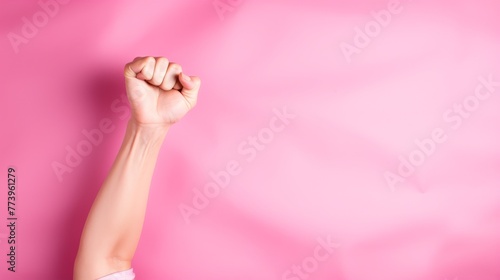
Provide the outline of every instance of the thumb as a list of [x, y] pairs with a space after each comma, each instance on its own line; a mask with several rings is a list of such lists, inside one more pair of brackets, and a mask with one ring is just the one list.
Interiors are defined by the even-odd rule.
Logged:
[[183, 73], [181, 73], [180, 78], [180, 84], [181, 82], [183, 89], [182, 87], [181, 93], [192, 106], [194, 107], [197, 101], [199, 89], [200, 89], [201, 81], [199, 77], [195, 76], [191, 76], [191, 77]]

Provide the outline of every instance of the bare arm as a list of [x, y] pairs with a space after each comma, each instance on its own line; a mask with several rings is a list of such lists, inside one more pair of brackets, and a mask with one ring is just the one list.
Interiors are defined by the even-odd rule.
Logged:
[[74, 280], [93, 280], [112, 273], [129, 269], [140, 237], [145, 215], [150, 185], [156, 162], [163, 141], [171, 126], [186, 114], [196, 103], [200, 82], [199, 78], [191, 77], [187, 81], [180, 66], [163, 58], [137, 58], [125, 66], [125, 77], [128, 97], [132, 107], [132, 116], [128, 122], [125, 136], [121, 147], [109, 173], [96, 197], [88, 216], [81, 238], [79, 250], [75, 261]]

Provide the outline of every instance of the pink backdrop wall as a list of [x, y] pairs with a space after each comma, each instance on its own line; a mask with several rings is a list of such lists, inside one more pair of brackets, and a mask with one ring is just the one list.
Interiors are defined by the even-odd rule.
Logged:
[[[40, 1], [2, 1], [0, 5], [1, 38], [1, 159], [2, 185], [0, 195], [0, 279], [70, 279], [79, 237], [88, 210], [118, 150], [124, 132], [128, 110], [124, 99], [123, 64], [137, 56], [163, 56], [182, 65], [187, 74], [200, 76], [203, 82], [197, 108], [171, 130], [157, 163], [143, 235], [133, 265], [138, 279], [240, 279], [439, 280], [500, 280], [500, 98], [500, 5], [495, 0], [415, 1], [366, 0], [348, 1], [315, 0], [229, 1], [225, 5], [211, 1]], [[7, 168], [12, 165], [17, 168], [16, 273], [8, 272]], [[88, 133], [96, 136], [90, 150], [85, 150]], [[107, 132], [96, 132], [102, 122], [111, 124]], [[67, 156], [78, 150], [86, 156]]]

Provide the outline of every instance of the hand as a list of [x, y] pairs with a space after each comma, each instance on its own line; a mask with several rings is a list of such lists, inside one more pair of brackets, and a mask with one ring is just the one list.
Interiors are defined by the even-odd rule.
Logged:
[[199, 78], [195, 76], [190, 77], [184, 74], [180, 65], [170, 62], [165, 57], [137, 57], [131, 62], [125, 65], [124, 73], [127, 95], [131, 105], [133, 121], [139, 125], [152, 126], [170, 126], [178, 121], [191, 109], [196, 105], [198, 93], [201, 82]]

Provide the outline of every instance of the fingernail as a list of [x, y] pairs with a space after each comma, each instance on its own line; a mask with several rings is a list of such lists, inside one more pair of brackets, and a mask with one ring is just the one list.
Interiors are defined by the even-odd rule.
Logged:
[[181, 74], [183, 74], [183, 78], [187, 81], [191, 81], [191, 78], [187, 75], [183, 73]]

